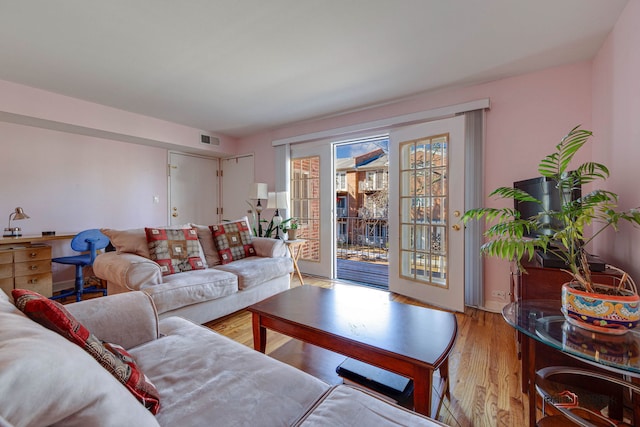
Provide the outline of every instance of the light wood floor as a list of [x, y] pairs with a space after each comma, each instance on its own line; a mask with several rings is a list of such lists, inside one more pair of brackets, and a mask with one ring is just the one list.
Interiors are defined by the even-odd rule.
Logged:
[[[503, 320], [501, 315], [474, 309], [467, 309], [464, 314], [460, 313], [456, 314], [458, 322], [458, 338], [449, 359], [451, 390], [451, 400], [445, 399], [440, 414], [439, 420], [451, 426], [510, 426], [525, 426], [528, 414], [527, 397], [520, 392], [520, 365], [516, 355], [514, 330]], [[244, 310], [205, 325], [253, 349], [253, 340], [251, 324], [251, 314]], [[288, 343], [290, 338], [268, 330], [267, 354], [277, 353], [277, 349]], [[332, 288], [335, 282], [305, 276], [305, 284]], [[427, 306], [414, 300], [395, 294], [389, 294], [392, 300], [404, 303]], [[299, 282], [294, 278], [291, 286], [299, 286]]]

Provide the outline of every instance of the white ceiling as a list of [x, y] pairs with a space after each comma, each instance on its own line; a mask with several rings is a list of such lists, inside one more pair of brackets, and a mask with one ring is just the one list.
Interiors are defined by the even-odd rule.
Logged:
[[0, 79], [18, 83], [210, 131], [238, 137], [289, 123], [370, 107], [441, 88], [483, 82], [540, 69], [593, 58], [629, 0], [173, 0], [0, 0]]

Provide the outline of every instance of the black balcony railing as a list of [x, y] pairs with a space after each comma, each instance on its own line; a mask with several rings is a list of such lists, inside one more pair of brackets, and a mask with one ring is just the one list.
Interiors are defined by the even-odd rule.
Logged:
[[383, 263], [388, 265], [388, 222], [386, 218], [370, 218], [366, 219], [358, 217], [338, 217], [336, 229], [337, 231], [337, 258], [356, 261]]

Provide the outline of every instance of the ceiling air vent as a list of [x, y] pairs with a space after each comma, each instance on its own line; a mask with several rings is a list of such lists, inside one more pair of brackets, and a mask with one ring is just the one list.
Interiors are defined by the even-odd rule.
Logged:
[[203, 144], [212, 145], [216, 145], [216, 146], [220, 145], [220, 141], [219, 138], [208, 135], [201, 134], [201, 143]]

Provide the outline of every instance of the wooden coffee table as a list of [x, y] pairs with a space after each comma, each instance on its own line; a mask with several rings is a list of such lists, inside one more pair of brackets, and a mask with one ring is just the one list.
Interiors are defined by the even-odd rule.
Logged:
[[389, 301], [386, 293], [354, 286], [345, 285], [331, 289], [309, 286], [302, 286], [290, 289], [249, 307], [253, 317], [254, 348], [264, 353], [266, 348], [266, 328], [311, 344], [351, 357], [412, 379], [414, 383], [414, 410], [432, 417], [432, 385], [434, 371], [439, 370], [441, 380], [438, 400], [445, 394], [449, 397], [448, 370], [448, 357], [453, 347], [457, 333], [457, 322], [454, 314], [442, 311]]

